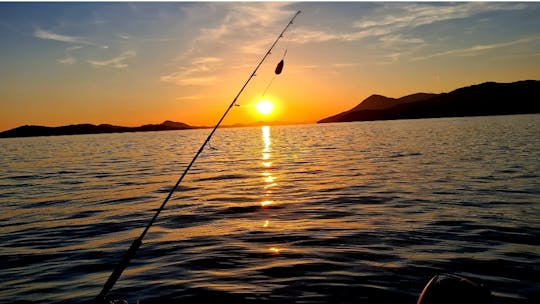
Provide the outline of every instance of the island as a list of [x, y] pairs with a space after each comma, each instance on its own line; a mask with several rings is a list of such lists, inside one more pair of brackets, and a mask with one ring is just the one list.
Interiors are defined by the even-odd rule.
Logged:
[[428, 93], [417, 93], [398, 98], [391, 98], [380, 95], [372, 95], [350, 110], [319, 120], [318, 123], [385, 120], [429, 118], [500, 115], [540, 113], [540, 81], [534, 80], [525, 80], [511, 83], [504, 83], [488, 82], [457, 89], [451, 92], [438, 94]]
[[37, 126], [28, 125], [22, 126], [2, 132], [0, 132], [0, 138], [17, 137], [45, 136], [64, 135], [90, 134], [113, 133], [136, 132], [158, 131], [175, 130], [181, 130], [201, 128], [208, 128], [192, 126], [181, 122], [176, 122], [167, 120], [160, 124], [149, 124], [136, 127], [130, 127], [118, 126], [107, 124], [94, 125], [92, 124], [77, 124], [57, 127]]
[[[192, 126], [185, 123], [167, 120], [160, 124], [148, 124], [136, 127], [117, 126], [109, 124], [101, 124], [97, 125], [91, 124], [75, 124], [64, 126], [53, 127], [45, 126], [27, 125], [14, 128], [0, 133], [0, 138], [25, 137], [50, 136], [69, 135], [95, 134], [112, 133], [140, 132], [157, 131], [187, 130], [190, 129], [208, 129], [213, 127], [203, 126]], [[239, 123], [231, 125], [224, 125], [219, 127], [224, 128], [254, 127], [257, 126], [278, 126], [283, 125], [304, 124], [300, 123], [281, 121], [258, 121], [249, 123]]]

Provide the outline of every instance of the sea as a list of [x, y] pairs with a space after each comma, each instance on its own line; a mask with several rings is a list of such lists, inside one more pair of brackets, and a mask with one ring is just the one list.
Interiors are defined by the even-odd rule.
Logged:
[[[540, 115], [522, 115], [405, 120], [218, 129], [147, 234], [140, 249], [108, 295], [111, 302], [122, 303], [415, 303], [427, 282], [438, 273], [456, 273], [483, 284], [490, 290], [495, 303], [540, 303]], [[0, 303], [92, 303], [116, 265], [153, 216], [211, 130], [192, 130], [0, 139]]]

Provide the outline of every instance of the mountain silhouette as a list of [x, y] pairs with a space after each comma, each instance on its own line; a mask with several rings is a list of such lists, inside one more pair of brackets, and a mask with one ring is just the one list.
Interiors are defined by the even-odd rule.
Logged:
[[319, 120], [318, 123], [383, 120], [450, 117], [478, 116], [516, 114], [540, 113], [540, 81], [532, 80], [526, 80], [510, 83], [502, 83], [488, 82], [457, 89], [448, 93], [435, 94], [425, 93], [417, 93], [396, 99], [378, 95], [372, 95], [350, 110]]
[[89, 134], [114, 133], [131, 132], [159, 131], [193, 129], [202, 127], [196, 127], [188, 125], [184, 123], [171, 121], [167, 120], [160, 124], [149, 124], [136, 127], [132, 127], [116, 126], [108, 124], [92, 125], [94, 124], [77, 124], [57, 127], [37, 126], [32, 126], [28, 125], [19, 127], [2, 132], [0, 132], [0, 138], [15, 137], [45, 136], [64, 135]]

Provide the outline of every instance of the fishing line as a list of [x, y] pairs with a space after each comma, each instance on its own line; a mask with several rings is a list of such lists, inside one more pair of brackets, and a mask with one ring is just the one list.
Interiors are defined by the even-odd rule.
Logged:
[[283, 56], [282, 56], [280, 61], [276, 67], [274, 73], [274, 75], [267, 85], [263, 92], [261, 96], [261, 100], [265, 96], [269, 88], [270, 88], [274, 81], [277, 76], [277, 75], [281, 74], [282, 70], [284, 66], [284, 60], [286, 56], [288, 48], [291, 42], [291, 40], [288, 40], [286, 43], [284, 50], [285, 49]]
[[[287, 48], [286, 48], [282, 57], [281, 60], [276, 67], [274, 74], [272, 78], [269, 82], [261, 95], [261, 99], [265, 96], [268, 90], [271, 86], [278, 75], [281, 74], [284, 64], [284, 60], [287, 53]], [[238, 104], [236, 104], [236, 106], [241, 106]], [[279, 68], [279, 73], [278, 71]], [[281, 68], [280, 66], [281, 64]]]
[[259, 68], [269, 55], [274, 47], [281, 38], [287, 29], [292, 25], [294, 20], [302, 11], [297, 11], [268, 50], [251, 74], [219, 120], [210, 133], [186, 168], [168, 194], [165, 199], [139, 237], [135, 239], [128, 250], [123, 257], [121, 261], [117, 264], [100, 293], [95, 300], [98, 303], [104, 303], [105, 299], [107, 295], [128, 265], [130, 261], [135, 255], [138, 248], [142, 245], [142, 241], [150, 228], [161, 212], [186, 175], [198, 157], [202, 152], [228, 113], [235, 104], [237, 100], [248, 84], [255, 75]]
[[262, 99], [265, 95], [267, 91], [270, 87], [275, 79], [277, 75], [275, 73], [273, 77], [274, 78], [272, 78], [263, 92], [261, 96]]
[[273, 83], [275, 79], [281, 72], [283, 68], [284, 63], [284, 59], [287, 53], [287, 49], [285, 49], [285, 51], [281, 60], [278, 64], [275, 70], [274, 75], [266, 87], [261, 96], [261, 98], [263, 98], [270, 87]]

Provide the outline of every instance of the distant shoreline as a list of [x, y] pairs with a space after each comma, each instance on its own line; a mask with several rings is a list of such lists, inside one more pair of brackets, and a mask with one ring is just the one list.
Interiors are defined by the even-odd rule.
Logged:
[[[213, 127], [205, 126], [193, 126], [180, 122], [176, 122], [167, 120], [160, 124], [149, 124], [136, 127], [114, 126], [116, 125], [104, 124], [97, 125], [91, 124], [75, 124], [55, 127], [32, 125], [27, 125], [0, 132], [0, 138], [38, 137], [49, 136], [81, 135], [90, 134], [130, 133], [139, 132], [166, 131], [201, 129], [208, 129]], [[271, 122], [258, 121], [253, 123], [239, 124], [221, 126], [221, 128], [230, 128], [247, 127], [268, 125], [272, 126], [285, 125], [298, 125], [307, 123], [279, 122], [281, 121]]]
[[[105, 134], [128, 133], [153, 132], [187, 130], [208, 129], [213, 128], [206, 126], [195, 126], [191, 128], [179, 129], [134, 130], [104, 132], [84, 133], [57, 134], [43, 135], [33, 135], [11, 136], [2, 136], [5, 131], [0, 133], [0, 139], [5, 138], [13, 138], [36, 137], [59, 136]], [[388, 119], [370, 120], [365, 120], [364, 122], [377, 121], [402, 120], [436, 119], [443, 118], [457, 118], [499, 116], [524, 115], [539, 115], [540, 113], [520, 113], [502, 114], [480, 115], [458, 116], [429, 117], [411, 118]], [[243, 124], [239, 124], [220, 126], [220, 128], [243, 128], [248, 127], [271, 126], [303, 125], [310, 124], [319, 124], [318, 122], [278, 123], [263, 123]], [[73, 126], [79, 126], [77, 125], [68, 125], [70, 126], [54, 127], [32, 126], [21, 126], [24, 127], [32, 127], [55, 128], [61, 128]], [[135, 129], [140, 127], [124, 127]], [[341, 123], [339, 122], [328, 122], [329, 124], [336, 123]], [[348, 121], [351, 122], [362, 122], [364, 121]], [[19, 128], [15, 128], [14, 130]]]
[[[429, 93], [417, 93], [398, 98], [391, 98], [380, 95], [372, 95], [350, 110], [320, 120], [316, 123], [323, 123], [409, 119], [483, 116], [529, 114], [540, 114], [540, 81], [534, 80], [526, 80], [510, 83], [501, 83], [489, 82], [456, 89], [448, 93], [435, 94]], [[55, 127], [25, 125], [5, 131], [0, 132], [0, 138], [51, 136], [137, 132], [181, 130], [213, 128], [208, 126], [193, 126], [180, 122], [176, 122], [167, 120], [160, 124], [149, 124], [136, 127], [128, 127], [105, 124], [96, 125], [90, 124], [77, 124]], [[296, 125], [306, 124], [306, 122], [269, 122], [259, 121], [259, 122], [221, 126], [223, 128], [227, 128], [261, 126]]]

